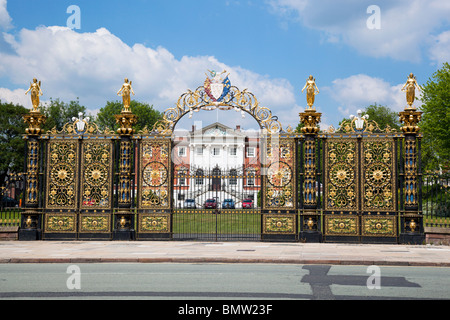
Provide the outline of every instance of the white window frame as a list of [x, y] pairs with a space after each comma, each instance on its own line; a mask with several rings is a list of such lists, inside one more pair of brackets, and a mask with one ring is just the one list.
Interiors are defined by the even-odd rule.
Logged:
[[[246, 153], [246, 157], [249, 158], [254, 158], [256, 155], [256, 148], [254, 147], [247, 147]], [[252, 150], [252, 152], [248, 152], [251, 150]]]
[[[219, 147], [213, 147], [212, 150], [212, 155], [215, 156], [220, 156], [221, 152], [221, 148]], [[217, 149], [218, 153], [216, 155], [216, 151]]]
[[187, 149], [184, 145], [183, 147], [178, 147], [178, 156], [181, 157], [186, 157], [187, 155]]
[[229, 155], [234, 157], [237, 156], [237, 147], [230, 147], [229, 150]]

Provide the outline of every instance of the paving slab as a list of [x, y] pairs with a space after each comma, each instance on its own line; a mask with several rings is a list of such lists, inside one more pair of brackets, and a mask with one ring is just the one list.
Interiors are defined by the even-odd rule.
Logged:
[[450, 246], [416, 245], [337, 244], [329, 243], [271, 243], [249, 242], [184, 242], [166, 241], [142, 242], [132, 241], [128, 242], [46, 241], [20, 242], [0, 241], [0, 263], [139, 263], [272, 263], [295, 264], [321, 264], [364, 265], [435, 266], [450, 267]]

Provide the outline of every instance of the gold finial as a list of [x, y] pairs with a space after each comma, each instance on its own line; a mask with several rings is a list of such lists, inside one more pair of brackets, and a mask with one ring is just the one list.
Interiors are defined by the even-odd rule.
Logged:
[[128, 78], [125, 78], [124, 83], [121, 88], [117, 93], [117, 95], [122, 96], [123, 100], [123, 112], [130, 112], [131, 94], [135, 95], [135, 94], [132, 88], [132, 81], [129, 81]]
[[306, 89], [307, 97], [307, 103], [309, 107], [309, 110], [313, 110], [313, 107], [315, 99], [315, 94], [316, 96], [319, 92], [319, 90], [316, 84], [315, 80], [312, 75], [310, 75], [303, 89], [302, 90], [302, 94], [305, 89]]
[[35, 78], [34, 78], [32, 83], [30, 83], [29, 89], [25, 92], [25, 96], [26, 95], [31, 91], [32, 111], [33, 112], [39, 112], [40, 97], [39, 99], [39, 97], [43, 95], [43, 93], [41, 89], [41, 81], [39, 81]]
[[415, 100], [415, 91], [416, 87], [420, 92], [421, 88], [417, 82], [416, 78], [412, 72], [408, 77], [407, 81], [401, 90], [406, 93], [406, 99], [409, 106], [407, 109], [416, 109], [412, 106]]

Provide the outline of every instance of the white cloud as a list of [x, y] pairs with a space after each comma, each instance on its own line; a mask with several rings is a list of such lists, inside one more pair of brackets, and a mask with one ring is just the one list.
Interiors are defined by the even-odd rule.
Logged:
[[6, 29], [6, 30], [10, 28], [12, 20], [7, 10], [7, 0], [0, 0], [0, 30], [2, 29]]
[[[399, 112], [403, 110], [406, 105], [406, 94], [401, 91], [403, 84], [392, 85], [382, 79], [372, 77], [362, 74], [358, 74], [347, 78], [334, 80], [331, 87], [324, 87], [324, 91], [328, 92], [333, 99], [338, 103], [338, 110], [343, 116], [347, 117], [351, 114], [355, 114], [358, 109], [363, 109], [368, 106], [375, 103], [386, 106], [394, 111]], [[418, 100], [415, 104], [417, 108], [420, 104]]]
[[31, 109], [32, 106], [31, 103], [30, 97], [25, 95], [26, 90], [22, 89], [11, 90], [3, 88], [0, 88], [0, 99], [2, 102], [18, 104], [23, 106], [26, 108]]
[[428, 1], [418, 0], [381, 0], [376, 2], [380, 9], [381, 19], [381, 30], [367, 28], [367, 21], [371, 15], [367, 13], [367, 8], [375, 3], [371, 0], [363, 0], [359, 1], [349, 0], [338, 1], [330, 0], [313, 1], [309, 0], [270, 0], [272, 11], [284, 17], [290, 17], [294, 14], [294, 19], [309, 28], [322, 31], [330, 43], [342, 42], [352, 47], [362, 54], [373, 57], [389, 57], [400, 60], [419, 62], [422, 57], [422, 49], [430, 46], [433, 32], [450, 22], [450, 1], [432, 0]]
[[92, 33], [79, 33], [65, 27], [40, 27], [34, 30], [22, 29], [16, 37], [7, 33], [3, 34], [3, 40], [11, 46], [13, 53], [0, 52], [0, 77], [7, 78], [16, 85], [27, 89], [30, 81], [34, 76], [42, 81], [42, 89], [46, 98], [61, 98], [64, 102], [79, 97], [80, 103], [92, 110], [98, 109], [106, 104], [106, 101], [121, 99], [116, 94], [126, 76], [132, 81], [136, 100], [148, 102], [161, 111], [174, 106], [180, 96], [189, 89], [194, 90], [204, 82], [206, 70], [228, 70], [231, 82], [242, 90], [248, 88], [258, 99], [260, 104], [271, 109], [275, 115], [280, 110], [292, 107], [295, 103], [294, 89], [286, 79], [273, 79], [240, 67], [229, 66], [219, 61], [214, 56], [183, 57], [177, 60], [173, 54], [163, 47], [149, 48], [141, 44], [130, 46], [104, 28]]
[[432, 60], [437, 62], [440, 65], [445, 62], [450, 62], [450, 31], [445, 31], [440, 34], [434, 38], [435, 40], [434, 44], [431, 46], [430, 51], [430, 56]]

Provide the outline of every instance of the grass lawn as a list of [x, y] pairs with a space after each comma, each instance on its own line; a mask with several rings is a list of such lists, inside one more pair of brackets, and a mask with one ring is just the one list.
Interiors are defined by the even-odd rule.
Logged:
[[258, 212], [251, 212], [247, 213], [242, 210], [234, 212], [232, 210], [218, 214], [214, 214], [213, 210], [208, 211], [204, 210], [188, 210], [192, 213], [175, 213], [172, 215], [173, 223], [173, 231], [175, 234], [194, 233], [198, 233], [215, 234], [216, 232], [220, 234], [257, 234], [261, 233], [261, 214]]

